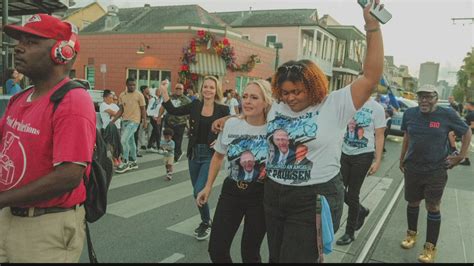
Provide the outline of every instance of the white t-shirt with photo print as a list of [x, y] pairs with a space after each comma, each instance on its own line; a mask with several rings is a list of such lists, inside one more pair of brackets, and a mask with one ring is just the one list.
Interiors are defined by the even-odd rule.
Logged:
[[264, 174], [267, 152], [266, 129], [266, 125], [258, 126], [254, 126], [247, 123], [245, 119], [232, 117], [226, 121], [223, 131], [219, 134], [213, 149], [219, 153], [225, 155], [225, 168], [227, 172], [226, 176], [236, 181], [242, 181], [249, 182], [258, 181], [260, 176]]
[[[323, 102], [315, 106], [311, 106], [299, 112], [293, 112], [290, 107], [282, 102], [273, 104], [269, 112], [267, 122], [268, 160], [266, 166], [267, 176], [276, 182], [284, 185], [303, 186], [324, 183], [330, 180], [340, 172], [340, 161], [342, 142], [347, 124], [356, 112], [352, 99], [350, 85], [328, 95]], [[285, 164], [276, 163], [275, 157], [279, 155], [279, 149], [274, 139], [274, 134], [277, 130], [286, 132], [286, 134], [279, 133], [280, 137], [286, 135], [289, 154]], [[307, 151], [306, 155], [296, 152], [297, 149]]]
[[[374, 100], [370, 98], [356, 113], [350, 122], [352, 122], [355, 128], [352, 134], [349, 130], [349, 125], [344, 138], [342, 152], [347, 155], [356, 155], [375, 151], [375, 129], [386, 127], [385, 112], [383, 106]], [[363, 134], [359, 132], [361, 130]]]

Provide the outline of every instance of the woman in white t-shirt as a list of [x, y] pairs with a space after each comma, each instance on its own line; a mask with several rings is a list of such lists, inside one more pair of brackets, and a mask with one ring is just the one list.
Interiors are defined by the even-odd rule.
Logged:
[[[101, 131], [103, 135], [105, 130], [120, 109], [117, 104], [114, 103], [114, 94], [109, 90], [104, 90], [103, 95], [103, 102], [100, 104], [99, 111], [102, 123], [102, 129]], [[121, 119], [118, 119], [115, 123], [116, 128], [117, 126], [116, 137], [117, 143], [108, 143], [110, 149], [113, 156], [113, 162], [116, 167], [122, 163], [120, 158], [122, 151], [120, 140], [120, 127]]]
[[[311, 60], [290, 61], [279, 67], [272, 79], [273, 96], [277, 100], [272, 106], [267, 117], [267, 126], [268, 154], [266, 168], [267, 179], [264, 189], [264, 202], [270, 262], [275, 263], [291, 262], [296, 263], [312, 263], [320, 261], [322, 252], [317, 246], [316, 219], [316, 203], [318, 194], [325, 196], [330, 206], [334, 232], [338, 230], [344, 202], [344, 188], [340, 171], [340, 162], [342, 141], [348, 122], [370, 97], [372, 90], [379, 82], [382, 75], [384, 57], [382, 36], [379, 23], [369, 12], [369, 7], [363, 9], [366, 30], [367, 52], [363, 67], [365, 74], [346, 87], [328, 94], [328, 81], [325, 74]], [[220, 121], [212, 128], [219, 130]], [[379, 4], [379, 0], [374, 1]]]
[[[384, 142], [384, 133], [386, 125], [384, 107], [373, 99], [369, 99], [357, 112], [348, 124], [347, 131], [343, 138], [343, 142], [341, 160], [341, 172], [345, 188], [345, 195], [344, 200], [349, 208], [347, 221], [344, 235], [339, 238], [336, 243], [338, 245], [349, 245], [355, 238], [354, 233], [361, 228], [365, 220], [369, 213], [369, 209], [363, 206], [359, 201], [360, 190], [366, 176], [374, 174], [379, 168], [382, 158]], [[351, 133], [353, 131], [363, 135], [353, 138]], [[375, 161], [373, 160], [375, 151]]]
[[[114, 94], [109, 90], [104, 90], [103, 96], [103, 100], [104, 100], [100, 105], [99, 110], [102, 123], [102, 128], [105, 129], [108, 125], [112, 119], [117, 113], [120, 109], [117, 104], [114, 103]], [[121, 119], [119, 119], [115, 122], [116, 127], [120, 130], [120, 125]]]
[[272, 103], [270, 84], [265, 79], [249, 82], [243, 94], [243, 116], [230, 118], [226, 123], [224, 129], [219, 135], [214, 147], [215, 151], [211, 161], [207, 182], [205, 187], [198, 195], [196, 199], [198, 206], [204, 205], [208, 200], [213, 184], [222, 165], [222, 161], [226, 158], [226, 176], [214, 215], [209, 246], [210, 259], [214, 263], [232, 263], [230, 252], [231, 244], [243, 218], [245, 217], [244, 228], [241, 244], [242, 263], [261, 263], [260, 249], [266, 230], [263, 203], [263, 180], [265, 176], [265, 166], [267, 154], [266, 127], [266, 115]]
[[224, 96], [226, 97], [224, 104], [228, 106], [229, 107], [230, 115], [238, 115], [239, 113], [239, 104], [237, 100], [233, 97], [231, 92], [229, 91], [227, 91]]

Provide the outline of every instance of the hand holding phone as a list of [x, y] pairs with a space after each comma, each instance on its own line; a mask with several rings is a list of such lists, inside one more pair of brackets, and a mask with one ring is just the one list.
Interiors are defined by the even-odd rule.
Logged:
[[375, 0], [358, 0], [359, 5], [363, 8], [371, 4], [370, 10], [370, 14], [376, 18], [380, 23], [384, 24], [388, 22], [392, 17], [391, 13], [385, 9], [385, 8], [375, 4]]

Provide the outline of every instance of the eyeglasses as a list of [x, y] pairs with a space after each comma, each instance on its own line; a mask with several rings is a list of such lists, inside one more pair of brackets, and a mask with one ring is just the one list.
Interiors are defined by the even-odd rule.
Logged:
[[424, 100], [431, 101], [436, 98], [437, 98], [437, 95], [429, 94], [425, 95], [418, 95], [418, 101], [422, 101]]
[[305, 67], [302, 65], [298, 64], [294, 64], [292, 65], [285, 65], [281, 66], [276, 70], [279, 72], [283, 72], [283, 71], [287, 72], [292, 71], [300, 71]]

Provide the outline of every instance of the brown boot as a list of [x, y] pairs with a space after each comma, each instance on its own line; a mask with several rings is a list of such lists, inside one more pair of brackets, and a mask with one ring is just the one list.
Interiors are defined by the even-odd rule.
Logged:
[[436, 254], [436, 248], [432, 243], [428, 242], [427, 241], [424, 245], [424, 247], [423, 252], [419, 255], [418, 260], [419, 261], [423, 263], [434, 263], [434, 261]]
[[416, 242], [417, 231], [407, 230], [407, 234], [405, 239], [401, 242], [401, 247], [405, 249], [412, 249]]

